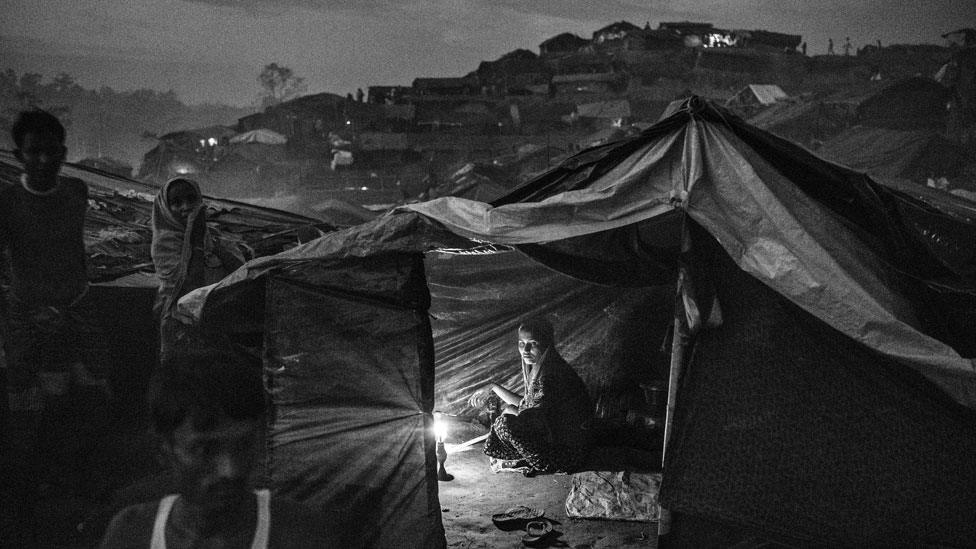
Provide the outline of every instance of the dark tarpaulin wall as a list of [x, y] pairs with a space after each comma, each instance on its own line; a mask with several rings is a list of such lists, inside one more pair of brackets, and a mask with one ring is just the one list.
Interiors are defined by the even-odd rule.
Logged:
[[272, 487], [279, 493], [315, 505], [344, 510], [350, 518], [344, 537], [370, 547], [440, 548], [445, 542], [437, 497], [436, 460], [430, 422], [433, 400], [433, 360], [427, 309], [428, 298], [420, 254], [386, 254], [381, 256], [328, 262], [297, 270], [287, 268], [267, 280], [265, 330], [266, 376], [274, 410], [269, 416], [267, 470]]
[[558, 351], [583, 378], [601, 415], [608, 417], [623, 414], [642, 403], [640, 384], [666, 377], [667, 357], [659, 351], [671, 316], [673, 291], [665, 287], [645, 288], [618, 288], [588, 284], [550, 270], [518, 252], [505, 252], [488, 255], [427, 254], [427, 273], [432, 302], [430, 308], [436, 359], [436, 408], [448, 413], [465, 414], [476, 412], [468, 407], [467, 400], [476, 391], [494, 381], [522, 393], [522, 382], [516, 332], [520, 319], [544, 313], [555, 325]]
[[749, 530], [781, 536], [784, 541], [845, 546], [969, 546], [976, 538], [976, 469], [976, 429], [972, 412], [955, 404], [915, 372], [872, 353], [789, 302], [735, 266], [723, 250], [699, 237], [694, 245], [709, 248], [696, 256], [698, 271], [714, 281], [725, 319], [723, 326], [700, 333], [679, 391], [674, 434], [669, 444], [661, 493], [662, 504], [677, 514], [669, 546], [701, 547], [703, 528], [682, 528], [681, 513], [735, 526], [740, 532]]

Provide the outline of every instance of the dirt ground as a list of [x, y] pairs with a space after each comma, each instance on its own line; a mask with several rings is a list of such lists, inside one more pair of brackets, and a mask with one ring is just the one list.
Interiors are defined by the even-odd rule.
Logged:
[[492, 473], [480, 443], [459, 452], [449, 454], [444, 467], [455, 478], [451, 481], [439, 483], [439, 497], [448, 547], [458, 549], [496, 548], [500, 549], [524, 547], [521, 538], [524, 532], [520, 530], [506, 532], [496, 528], [491, 519], [494, 513], [502, 512], [514, 505], [522, 505], [545, 510], [545, 516], [556, 522], [553, 529], [560, 534], [550, 546], [582, 549], [639, 548], [657, 547], [657, 522], [649, 522], [577, 519], [567, 517], [564, 504], [572, 483], [572, 475], [543, 475], [527, 478], [521, 474], [508, 472]]

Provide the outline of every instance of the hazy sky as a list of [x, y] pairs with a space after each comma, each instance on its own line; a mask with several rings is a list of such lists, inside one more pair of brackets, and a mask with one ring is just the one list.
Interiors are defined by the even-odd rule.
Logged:
[[309, 93], [326, 91], [342, 94], [372, 85], [408, 85], [416, 77], [460, 76], [475, 69], [481, 60], [493, 60], [518, 47], [538, 52], [538, 43], [561, 32], [573, 32], [587, 38], [603, 26], [619, 20], [655, 27], [662, 21], [708, 21], [721, 28], [762, 29], [802, 35], [809, 45], [808, 54], [825, 53], [827, 38], [833, 37], [838, 51], [848, 35], [856, 47], [869, 43], [943, 43], [941, 33], [976, 24], [976, 0], [409, 0], [0, 0], [0, 68], [38, 72], [48, 77], [66, 71], [87, 87], [174, 89], [188, 103], [217, 102], [244, 106], [255, 102], [260, 90], [256, 75], [270, 61], [285, 65], [306, 78]]

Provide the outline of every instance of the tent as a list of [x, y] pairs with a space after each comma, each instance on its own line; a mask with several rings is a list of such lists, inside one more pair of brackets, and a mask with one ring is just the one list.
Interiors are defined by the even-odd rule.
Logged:
[[857, 124], [887, 128], [909, 130], [924, 128], [942, 129], [945, 125], [947, 113], [946, 105], [951, 98], [950, 91], [944, 86], [931, 78], [916, 76], [898, 81], [866, 99], [856, 107]]
[[874, 176], [905, 179], [924, 182], [927, 178], [952, 177], [959, 175], [975, 157], [961, 145], [941, 135], [939, 131], [929, 128], [895, 129], [857, 125], [849, 128], [828, 140], [818, 152], [823, 157]]
[[248, 131], [231, 137], [229, 141], [232, 144], [243, 144], [256, 143], [270, 145], [283, 145], [287, 143], [287, 138], [283, 135], [277, 132], [263, 128]]
[[766, 84], [750, 84], [745, 87], [728, 100], [725, 105], [729, 106], [752, 107], [760, 106], [764, 107], [772, 105], [780, 101], [790, 98], [778, 85]]
[[[487, 292], [483, 287], [436, 283], [432, 250], [466, 252], [464, 263], [488, 255], [484, 269], [494, 272], [500, 249], [515, 249], [533, 262], [621, 296], [641, 288], [677, 288], [670, 338], [668, 425], [660, 502], [671, 514], [671, 541], [691, 547], [754, 536], [803, 545], [962, 546], [976, 539], [976, 475], [971, 466], [976, 455], [976, 344], [970, 334], [976, 315], [976, 208], [949, 195], [940, 199], [885, 187], [859, 173], [823, 160], [797, 146], [748, 125], [725, 110], [693, 97], [666, 119], [633, 138], [584, 151], [490, 204], [450, 197], [409, 205], [369, 223], [327, 235], [284, 253], [251, 262], [219, 283], [187, 295], [179, 304], [183, 319], [207, 328], [255, 318], [264, 338], [267, 376], [276, 415], [270, 421], [268, 469], [273, 486], [304, 499], [329, 504], [368, 494], [368, 524], [384, 523], [375, 546], [443, 547], [429, 419], [436, 400], [460, 406], [459, 394], [501, 372], [479, 368], [486, 358], [464, 354], [465, 339], [503, 337], [499, 310], [487, 311], [483, 323], [449, 338], [430, 329], [428, 312], [453, 310], [432, 300]], [[641, 335], [603, 332], [597, 338], [640, 345]], [[608, 304], [601, 313], [584, 317], [620, 318]], [[579, 292], [567, 297], [569, 309], [583, 300]], [[440, 361], [446, 353], [460, 360], [449, 365]], [[573, 349], [571, 336], [560, 349]]]

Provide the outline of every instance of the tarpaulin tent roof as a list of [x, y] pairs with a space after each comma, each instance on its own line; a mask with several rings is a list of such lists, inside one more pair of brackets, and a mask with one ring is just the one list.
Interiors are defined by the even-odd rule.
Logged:
[[918, 128], [912, 129], [894, 129], [866, 126], [853, 126], [827, 141], [818, 152], [823, 157], [871, 175], [889, 178], [924, 179], [928, 177], [952, 176], [958, 174], [973, 158], [961, 145], [944, 137], [935, 129]]
[[777, 85], [771, 85], [749, 84], [726, 102], [730, 104], [737, 102], [756, 102], [764, 106], [771, 105], [779, 101], [790, 97]]
[[856, 110], [858, 124], [898, 129], [944, 128], [947, 113], [946, 106], [951, 96], [950, 91], [940, 83], [930, 78], [916, 76], [898, 81], [860, 102]]
[[[286, 275], [323, 281], [330, 262], [449, 248], [479, 250], [477, 243], [514, 246], [540, 263], [575, 277], [618, 287], [673, 283], [681, 263], [702, 286], [688, 294], [711, 309], [722, 308], [726, 323], [700, 334], [687, 378], [680, 382], [676, 426], [665, 466], [662, 501], [674, 510], [808, 542], [959, 544], [976, 536], [970, 510], [976, 507], [976, 475], [968, 465], [976, 455], [972, 407], [976, 407], [976, 367], [946, 340], [973, 357], [971, 335], [952, 339], [961, 326], [932, 326], [919, 300], [961, 303], [951, 314], [971, 320], [976, 309], [976, 211], [962, 200], [933, 200], [879, 185], [864, 175], [823, 160], [797, 146], [748, 125], [722, 109], [693, 97], [671, 116], [632, 139], [586, 150], [491, 204], [449, 197], [412, 205], [361, 226], [335, 233], [273, 257], [253, 261], [220, 283], [184, 297], [179, 313], [207, 324], [231, 311], [265, 281]], [[692, 254], [680, 255], [685, 231], [690, 235]], [[368, 293], [369, 277], [358, 283]]]
[[234, 144], [239, 143], [245, 144], [250, 143], [257, 143], [271, 145], [283, 145], [287, 143], [287, 138], [281, 134], [265, 128], [261, 128], [242, 133], [230, 138], [229, 142]]
[[608, 118], [612, 119], [619, 118], [626, 118], [631, 116], [630, 102], [627, 100], [614, 100], [607, 101], [588, 103], [578, 105], [576, 112], [582, 118]]

